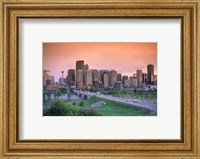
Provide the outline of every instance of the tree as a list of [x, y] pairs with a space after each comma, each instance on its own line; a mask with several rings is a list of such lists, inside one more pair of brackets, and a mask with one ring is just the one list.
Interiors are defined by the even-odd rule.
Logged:
[[67, 104], [63, 101], [59, 99], [58, 99], [54, 101], [48, 110], [44, 112], [44, 116], [74, 116], [78, 115], [78, 111], [77, 109], [73, 107], [68, 104]]
[[65, 105], [63, 101], [61, 100], [55, 100], [52, 104], [50, 108], [45, 112], [44, 111], [44, 115], [49, 116], [64, 116], [66, 114], [67, 110], [65, 107]]

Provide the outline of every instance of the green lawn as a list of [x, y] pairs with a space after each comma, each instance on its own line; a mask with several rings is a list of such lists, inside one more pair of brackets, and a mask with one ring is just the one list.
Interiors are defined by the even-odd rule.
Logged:
[[157, 100], [157, 92], [150, 92], [152, 93], [144, 92], [130, 93], [117, 92], [119, 93], [113, 94], [113, 96], [126, 98], [139, 99], [143, 99], [152, 101], [156, 102]]
[[[88, 107], [92, 104], [98, 102], [103, 101], [107, 104], [102, 107], [97, 109], [96, 110], [103, 116], [152, 116], [150, 115], [154, 112], [153, 111], [136, 107], [128, 105], [128, 104], [121, 103], [108, 100], [99, 98], [97, 97], [92, 97], [88, 99], [84, 102], [84, 107]], [[44, 103], [45, 106], [50, 106], [53, 101], [54, 100], [50, 101], [45, 100]], [[75, 108], [79, 106], [79, 103], [76, 103], [76, 105], [69, 104], [74, 107], [76, 107]]]
[[150, 114], [154, 112], [153, 111], [136, 107], [128, 105], [128, 104], [121, 103], [103, 99], [95, 97], [92, 97], [90, 98], [84, 102], [84, 106], [89, 106], [94, 103], [101, 101], [103, 101], [107, 104], [97, 110], [104, 116], [147, 116], [152, 115]]

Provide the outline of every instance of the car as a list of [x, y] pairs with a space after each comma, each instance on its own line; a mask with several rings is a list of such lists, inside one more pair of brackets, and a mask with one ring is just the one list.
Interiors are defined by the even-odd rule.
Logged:
[[133, 102], [138, 102], [138, 100], [134, 99]]
[[127, 102], [129, 102], [128, 98], [126, 101]]

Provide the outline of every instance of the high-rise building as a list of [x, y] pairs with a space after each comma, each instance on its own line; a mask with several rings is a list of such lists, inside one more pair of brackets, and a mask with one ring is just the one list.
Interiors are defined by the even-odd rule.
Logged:
[[140, 85], [142, 84], [142, 70], [137, 70], [137, 84]]
[[75, 73], [77, 73], [76, 80], [77, 88], [83, 88], [83, 70], [79, 70]]
[[67, 84], [70, 86], [74, 86], [75, 82], [75, 69], [69, 69], [68, 72], [67, 80]]
[[110, 87], [109, 86], [109, 74], [108, 73], [104, 73], [103, 76], [103, 84], [104, 88]]
[[110, 78], [109, 79], [111, 87], [112, 86], [114, 86], [114, 83], [117, 82], [117, 71], [113, 70], [111, 70], [110, 73]]
[[149, 84], [153, 84], [154, 82], [154, 65], [150, 64], [148, 65], [147, 66], [147, 83]]
[[157, 85], [157, 75], [154, 75], [154, 85]]
[[93, 69], [93, 86], [98, 89], [102, 88], [102, 81], [100, 79], [101, 74], [100, 71], [99, 71], [95, 69]]
[[78, 61], [76, 61], [76, 71], [81, 70], [82, 70], [84, 65], [84, 61], [82, 60]]
[[49, 84], [49, 81], [47, 82], [47, 80], [49, 80], [52, 81], [50, 83], [53, 83], [55, 79], [54, 80], [54, 76], [51, 76], [51, 74], [50, 70], [43, 70], [43, 84], [45, 87], [47, 83]]
[[93, 85], [93, 71], [91, 70], [87, 70], [86, 73], [86, 79], [85, 83], [86, 81], [85, 86], [87, 87]]
[[147, 74], [146, 73], [142, 73], [142, 83], [145, 84], [147, 83]]
[[[76, 61], [76, 82], [77, 82], [77, 78], [78, 78], [78, 72], [79, 70], [82, 70], [83, 67], [84, 65], [84, 61], [83, 60]], [[78, 87], [78, 85], [76, 85], [78, 88], [81, 86], [81, 88], [84, 86], [81, 86], [81, 84], [79, 83], [79, 87]], [[83, 81], [82, 81], [82, 85], [83, 85]], [[80, 73], [79, 73], [80, 74]], [[83, 74], [83, 73], [82, 73]], [[83, 75], [82, 76], [83, 76]], [[77, 84], [78, 84], [78, 83]]]
[[124, 87], [127, 87], [128, 88], [129, 86], [130, 88], [132, 83], [130, 79], [128, 79], [124, 81]]
[[125, 84], [125, 80], [128, 80], [128, 76], [124, 76], [122, 77], [123, 85]]
[[75, 81], [75, 69], [69, 69], [68, 72], [68, 78], [67, 76], [69, 83], [71, 81]]
[[90, 65], [86, 64], [84, 66], [83, 64], [82, 70], [84, 71], [89, 70], [89, 66]]
[[122, 81], [122, 76], [119, 72], [117, 75], [117, 81]]
[[123, 85], [122, 81], [118, 81], [114, 83], [114, 90], [122, 90], [123, 89]]
[[135, 87], [139, 86], [138, 85], [137, 81], [137, 77], [134, 75], [133, 74], [132, 85]]
[[101, 70], [99, 71], [100, 73], [100, 82], [101, 80], [103, 84], [103, 76], [106, 72], [109, 76], [109, 71], [107, 70]]
[[100, 78], [99, 73], [101, 72], [97, 71], [99, 70], [93, 69], [93, 82], [95, 82], [100, 81]]
[[90, 65], [86, 64], [82, 67], [83, 73], [83, 83], [86, 87], [87, 86], [86, 83], [86, 71], [89, 70], [89, 66]]

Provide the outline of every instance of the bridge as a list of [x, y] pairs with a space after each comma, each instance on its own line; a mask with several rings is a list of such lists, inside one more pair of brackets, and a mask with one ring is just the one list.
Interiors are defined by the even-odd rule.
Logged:
[[138, 100], [137, 102], [132, 99], [127, 98], [115, 97], [111, 96], [113, 95], [108, 95], [100, 94], [95, 92], [91, 92], [83, 91], [74, 90], [74, 93], [80, 97], [85, 98], [83, 99], [87, 99], [94, 96], [97, 97], [104, 99], [109, 100], [116, 102], [118, 102], [126, 104], [137, 107], [151, 110], [156, 111], [157, 109], [157, 105], [154, 103], [150, 101], [144, 100]]
[[87, 99], [93, 96], [96, 96], [96, 94], [91, 92], [82, 91], [74, 90], [74, 93], [80, 97], [83, 97], [81, 98]]

